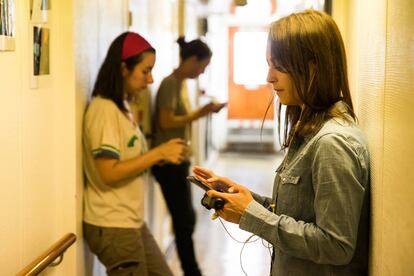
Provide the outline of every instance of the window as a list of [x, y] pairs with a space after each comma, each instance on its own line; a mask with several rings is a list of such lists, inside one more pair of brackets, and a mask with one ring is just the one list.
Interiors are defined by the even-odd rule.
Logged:
[[254, 32], [241, 31], [234, 34], [234, 42], [233, 73], [234, 83], [248, 87], [255, 87], [266, 84], [266, 79], [268, 67], [266, 59], [267, 32], [262, 31]]

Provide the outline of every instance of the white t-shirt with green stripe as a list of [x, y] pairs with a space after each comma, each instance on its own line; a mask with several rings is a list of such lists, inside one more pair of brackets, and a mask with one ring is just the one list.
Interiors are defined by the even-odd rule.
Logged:
[[103, 183], [95, 166], [94, 159], [101, 156], [110, 157], [122, 160], [127, 160], [143, 154], [147, 149], [145, 139], [138, 127], [134, 126], [118, 108], [113, 101], [99, 97], [94, 97], [87, 109], [84, 119], [84, 132], [83, 136], [84, 160], [84, 169], [86, 176], [86, 185], [84, 195], [84, 221], [90, 224], [105, 227], [138, 228], [142, 226], [144, 218], [144, 198], [145, 188], [148, 178], [148, 173], [146, 172], [129, 179], [124, 180], [114, 185], [109, 186]]

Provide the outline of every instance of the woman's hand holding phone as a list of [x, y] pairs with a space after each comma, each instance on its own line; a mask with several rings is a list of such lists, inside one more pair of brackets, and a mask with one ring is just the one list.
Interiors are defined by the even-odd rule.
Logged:
[[218, 197], [224, 199], [225, 203], [223, 208], [217, 211], [219, 216], [230, 222], [238, 224], [242, 215], [250, 202], [253, 200], [253, 196], [247, 188], [241, 185], [239, 185], [227, 178], [215, 175], [212, 171], [202, 167], [195, 166], [193, 169], [194, 174], [205, 182], [211, 186], [213, 186], [217, 183], [223, 183], [228, 188], [226, 193], [216, 191], [212, 189], [207, 191], [208, 196], [213, 197]]

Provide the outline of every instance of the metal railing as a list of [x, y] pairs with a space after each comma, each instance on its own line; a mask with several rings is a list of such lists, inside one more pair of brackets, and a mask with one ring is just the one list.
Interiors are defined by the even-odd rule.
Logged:
[[63, 260], [63, 255], [67, 248], [69, 248], [76, 240], [76, 235], [72, 233], [68, 233], [63, 237], [52, 245], [43, 253], [24, 268], [15, 275], [18, 276], [30, 276], [37, 275], [41, 272], [48, 267], [58, 266]]

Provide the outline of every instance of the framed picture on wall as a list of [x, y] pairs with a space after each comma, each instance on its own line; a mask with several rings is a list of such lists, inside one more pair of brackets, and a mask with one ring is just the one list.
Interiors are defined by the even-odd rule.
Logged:
[[34, 26], [33, 31], [33, 72], [34, 76], [42, 75], [46, 75], [50, 74], [49, 57], [49, 49], [50, 33], [49, 28], [45, 28], [40, 26]]
[[49, 13], [51, 9], [51, 0], [30, 0], [30, 8], [31, 6], [30, 14], [31, 22], [36, 24], [47, 23], [48, 21]]
[[15, 47], [15, 29], [14, 6], [14, 0], [0, 0], [0, 51], [13, 51]]

